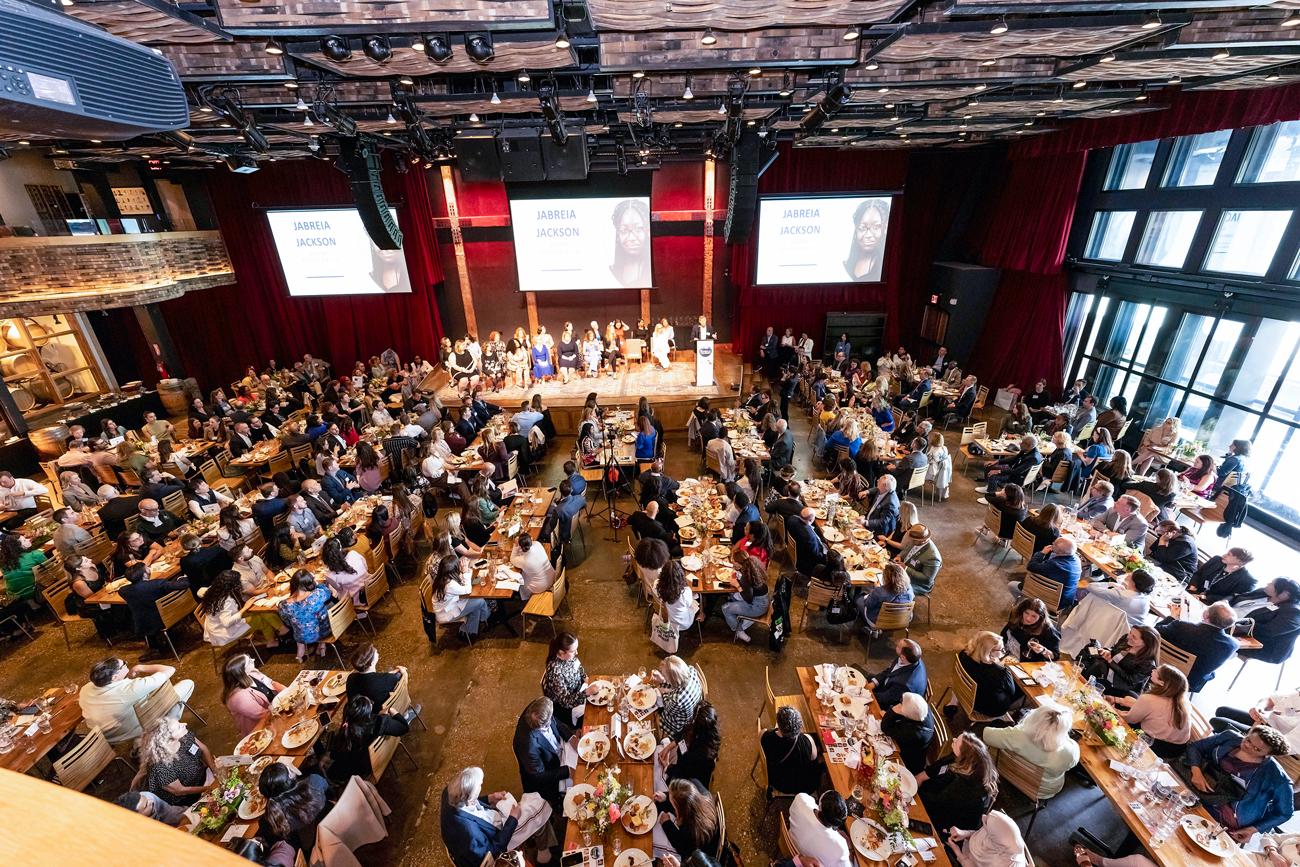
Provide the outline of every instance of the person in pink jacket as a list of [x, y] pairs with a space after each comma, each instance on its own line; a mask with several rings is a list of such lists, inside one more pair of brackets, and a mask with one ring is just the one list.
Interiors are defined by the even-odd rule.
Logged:
[[240, 738], [265, 725], [270, 715], [271, 701], [285, 687], [262, 673], [255, 667], [252, 657], [244, 653], [232, 655], [223, 669], [223, 701], [231, 715]]

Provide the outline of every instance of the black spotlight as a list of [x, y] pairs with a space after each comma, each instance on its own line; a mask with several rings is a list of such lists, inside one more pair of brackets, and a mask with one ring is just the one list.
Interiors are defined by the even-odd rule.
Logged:
[[486, 63], [493, 59], [494, 51], [491, 34], [485, 33], [474, 33], [465, 35], [466, 54], [474, 61], [478, 63]]
[[424, 37], [424, 50], [429, 59], [437, 63], [445, 63], [452, 57], [453, 51], [447, 35], [443, 34], [429, 34]]
[[323, 55], [328, 59], [335, 62], [342, 62], [351, 58], [351, 51], [347, 39], [339, 36], [327, 36], [321, 39], [320, 47]]
[[378, 63], [385, 63], [392, 57], [392, 49], [387, 37], [376, 35], [364, 37], [363, 44], [363, 50], [367, 57]]

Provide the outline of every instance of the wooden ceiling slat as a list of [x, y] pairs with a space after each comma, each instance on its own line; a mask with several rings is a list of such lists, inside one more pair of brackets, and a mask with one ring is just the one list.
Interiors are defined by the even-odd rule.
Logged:
[[540, 24], [550, 21], [550, 8], [547, 0], [261, 0], [252, 3], [241, 0], [214, 0], [223, 26], [234, 29], [253, 28], [328, 28], [361, 24], [384, 25], [408, 24], [421, 31], [427, 30], [464, 29], [466, 25], [535, 23]]
[[904, 83], [948, 84], [969, 86], [982, 81], [992, 84], [1001, 80], [1051, 79], [1056, 71], [1056, 61], [1019, 58], [1005, 58], [990, 66], [983, 66], [973, 60], [948, 60], [936, 59], [902, 63], [881, 62], [878, 70], [869, 70], [864, 66], [852, 67], [844, 73], [845, 81], [855, 86], [869, 87], [888, 86]]
[[[656, 110], [653, 114], [653, 121], [658, 124], [669, 123], [722, 123], [725, 118], [714, 109], [686, 109], [684, 110]], [[756, 120], [764, 118], [774, 113], [772, 108], [753, 107], [744, 109], [743, 118]], [[636, 123], [636, 113], [624, 111], [618, 113], [619, 122], [630, 123]]]
[[113, 35], [144, 45], [181, 44], [195, 44], [221, 41], [221, 36], [205, 28], [132, 0], [81, 0], [65, 10], [68, 14], [82, 21], [102, 28]]
[[858, 58], [858, 45], [842, 40], [843, 29], [807, 28], [789, 28], [778, 31], [754, 31], [742, 33], [717, 33], [717, 45], [701, 46], [698, 32], [638, 33], [631, 32], [601, 33], [601, 68], [614, 72], [659, 69], [738, 67], [755, 63], [850, 63]]
[[158, 46], [164, 55], [171, 60], [182, 79], [229, 77], [233, 78], [243, 75], [271, 75], [284, 74], [286, 70], [284, 57], [267, 54], [262, 45], [250, 42], [238, 41], [234, 42], [195, 44], [166, 44]]
[[1246, 73], [1290, 62], [1300, 62], [1300, 51], [1295, 54], [1235, 55], [1217, 61], [1203, 55], [1189, 56], [1170, 53], [1152, 56], [1121, 57], [1112, 62], [1104, 64], [1099, 63], [1062, 73], [1059, 78], [1071, 81], [1116, 80], [1134, 81], [1145, 80], [1166, 80], [1175, 75], [1187, 78]]
[[888, 21], [908, 4], [908, 0], [726, 0], [662, 3], [643, 0], [587, 0], [591, 19], [598, 29], [604, 31], [702, 30], [709, 29], [742, 31], [784, 26], [792, 22], [808, 25], [876, 24]]
[[998, 36], [985, 32], [906, 32], [872, 56], [881, 61], [905, 62], [934, 59], [956, 59], [970, 61], [997, 60], [1010, 57], [1071, 57], [1102, 53], [1149, 35], [1139, 23], [1099, 27], [1018, 28]]

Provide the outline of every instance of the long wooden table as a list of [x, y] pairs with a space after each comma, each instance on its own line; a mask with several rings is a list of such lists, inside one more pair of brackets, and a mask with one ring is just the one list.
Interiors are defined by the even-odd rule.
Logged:
[[[1086, 739], [1080, 743], [1080, 764], [1094, 780], [1153, 860], [1162, 867], [1209, 867], [1213, 865], [1228, 865], [1232, 867], [1249, 867], [1256, 863], [1252, 856], [1242, 852], [1226, 858], [1211, 856], [1189, 840], [1182, 830], [1177, 831], [1159, 846], [1151, 844], [1152, 834], [1130, 805], [1137, 795], [1109, 764], [1112, 758], [1117, 758], [1115, 751], [1101, 744], [1089, 744]], [[1037, 704], [1051, 692], [1048, 688], [1020, 681], [1020, 687], [1029, 700]], [[1073, 679], [1073, 689], [1084, 686], [1076, 668], [1067, 662], [1062, 664]], [[1158, 759], [1147, 747], [1138, 761], [1139, 767], [1147, 767]], [[1031, 676], [1048, 663], [1017, 663], [1019, 667]], [[1208, 725], [1202, 717], [1194, 720], [1194, 728], [1199, 729], [1198, 736], [1207, 733]], [[1191, 812], [1206, 819], [1211, 818], [1203, 806], [1199, 805]], [[1076, 717], [1075, 728], [1080, 729], [1083, 722]]]
[[[802, 694], [808, 709], [811, 713], [811, 720], [816, 723], [819, 738], [823, 730], [820, 721], [823, 717], [836, 718], [835, 710], [823, 704], [817, 695], [818, 688], [815, 668], [802, 666], [797, 669]], [[823, 747], [822, 753], [833, 788], [847, 800], [855, 788], [854, 775], [844, 764], [832, 762]], [[913, 800], [908, 809], [908, 818], [932, 824], [924, 806], [919, 797]], [[943, 847], [937, 844], [931, 851], [936, 855], [935, 860], [924, 864], [940, 867], [951, 864]], [[865, 858], [849, 843], [856, 864], [860, 867], [878, 867], [879, 863]], [[879, 720], [884, 713], [872, 695], [868, 711]], [[902, 853], [890, 856], [888, 863], [894, 865], [902, 857]], [[864, 803], [869, 813], [871, 808]]]
[[[15, 741], [11, 751], [0, 755], [0, 769], [21, 773], [26, 773], [34, 767], [62, 740], [74, 731], [83, 719], [77, 691], [68, 695], [63, 689], [55, 687], [45, 690], [40, 697], [54, 697], [55, 701], [49, 712], [51, 716], [51, 728], [49, 732], [36, 731], [31, 737], [20, 735]], [[15, 723], [25, 729], [36, 722], [39, 715], [14, 717]]]
[[[602, 774], [606, 766], [618, 766], [621, 772], [619, 776], [621, 784], [630, 786], [634, 795], [654, 796], [654, 759], [635, 761], [622, 755], [617, 744], [611, 743], [610, 751], [603, 763], [589, 765], [580, 760], [571, 775], [573, 784], [592, 783]], [[611, 830], [610, 841], [617, 840], [620, 850], [639, 849], [648, 856], [653, 856], [653, 830], [637, 835], [630, 834], [620, 823]], [[586, 704], [581, 733], [604, 726], [608, 732], [613, 711], [609, 708]], [[564, 841], [564, 851], [581, 848], [584, 844], [582, 832], [576, 820], [567, 820]], [[603, 675], [589, 675], [588, 681], [607, 680], [620, 687], [626, 677]], [[612, 851], [606, 851], [605, 858], [606, 867], [612, 867], [615, 857]], [[659, 732], [657, 711], [646, 718]], [[601, 839], [592, 837], [592, 846], [601, 843]]]

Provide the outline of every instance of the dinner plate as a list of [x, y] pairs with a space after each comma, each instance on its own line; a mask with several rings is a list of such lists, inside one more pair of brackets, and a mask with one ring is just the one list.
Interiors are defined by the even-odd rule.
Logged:
[[248, 767], [248, 772], [251, 777], [258, 777], [269, 765], [275, 761], [275, 757], [271, 756], [263, 756], [254, 760]]
[[866, 540], [870, 539], [872, 535], [870, 531], [864, 528], [856, 528], [852, 530], [852, 537], [859, 540]]
[[588, 695], [587, 703], [594, 706], [603, 707], [608, 706], [612, 701], [616, 692], [614, 684], [607, 680], [598, 680], [593, 682], [589, 685], [596, 688], [596, 693]]
[[1189, 838], [1201, 849], [1217, 857], [1227, 857], [1233, 854], [1237, 848], [1236, 844], [1221, 827], [1201, 816], [1188, 814], [1179, 821], [1180, 826]]
[[863, 698], [839, 693], [831, 702], [836, 711], [842, 715], [855, 719], [864, 719], [867, 712], [869, 702]]
[[823, 534], [826, 540], [833, 543], [844, 541], [845, 537], [840, 531], [832, 527], [823, 528]]
[[271, 743], [274, 738], [273, 731], [264, 728], [252, 732], [243, 738], [236, 746], [234, 750], [234, 755], [241, 756], [256, 756], [263, 752]]
[[278, 713], [283, 713], [287, 712], [302, 694], [301, 688], [295, 683], [286, 688], [280, 692], [272, 699], [271, 706], [272, 711]]
[[237, 813], [238, 817], [243, 820], [251, 820], [260, 817], [264, 812], [266, 808], [266, 799], [255, 789], [241, 801]]
[[698, 554], [690, 554], [681, 558], [681, 565], [684, 570], [695, 572], [703, 568], [703, 560]]
[[631, 758], [638, 761], [647, 760], [655, 751], [656, 741], [652, 732], [633, 730], [625, 736], [623, 744], [625, 753]]
[[658, 817], [658, 811], [653, 799], [646, 795], [640, 794], [629, 799], [623, 806], [620, 822], [628, 833], [637, 836], [649, 833], [654, 827]]
[[644, 711], [654, 707], [658, 702], [659, 698], [659, 694], [658, 690], [651, 686], [642, 684], [633, 689], [629, 695], [629, 702], [635, 709]]
[[914, 775], [905, 767], [897, 762], [889, 762], [890, 771], [898, 777], [899, 781], [899, 790], [905, 800], [911, 801], [916, 797], [918, 790], [918, 784]]
[[297, 722], [285, 732], [281, 739], [281, 745], [287, 749], [297, 749], [310, 741], [319, 730], [320, 724], [317, 719], [313, 718]]
[[641, 850], [636, 848], [623, 849], [614, 862], [614, 867], [646, 867], [652, 863], [652, 857]]
[[577, 749], [580, 758], [586, 763], [595, 763], [603, 761], [609, 753], [610, 745], [610, 738], [605, 732], [598, 730], [592, 730], [583, 735], [578, 744]]
[[872, 744], [875, 753], [880, 757], [886, 757], [894, 755], [896, 751], [894, 744], [890, 739], [881, 737], [873, 739]]
[[346, 690], [348, 673], [344, 672], [338, 672], [333, 675], [321, 686], [321, 690], [326, 696], [335, 697], [343, 694]]
[[630, 444], [636, 442], [636, 436], [632, 434], [627, 434], [621, 437], [621, 441], [626, 444]]
[[708, 550], [708, 552], [714, 559], [728, 559], [731, 555], [731, 550], [728, 546], [720, 544], [711, 546]]
[[698, 530], [692, 526], [686, 526], [688, 527], [683, 527], [679, 530], [679, 534], [682, 539], [692, 540], [698, 538]]
[[888, 839], [888, 835], [883, 826], [873, 820], [866, 818], [857, 818], [851, 823], [849, 831], [851, 840], [856, 850], [865, 858], [869, 860], [882, 862], [887, 861], [891, 851]]
[[584, 783], [572, 786], [565, 795], [563, 803], [563, 815], [570, 820], [576, 819], [578, 809], [595, 791], [592, 785]]
[[864, 675], [856, 669], [849, 667], [841, 667], [836, 671], [835, 682], [840, 689], [847, 689], [864, 687], [866, 684], [866, 679]]

